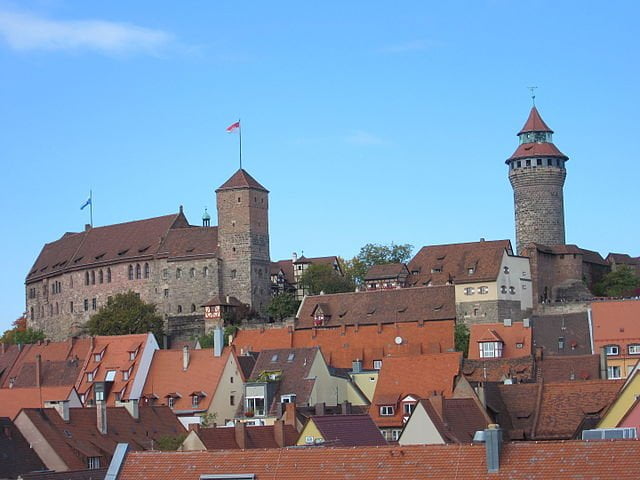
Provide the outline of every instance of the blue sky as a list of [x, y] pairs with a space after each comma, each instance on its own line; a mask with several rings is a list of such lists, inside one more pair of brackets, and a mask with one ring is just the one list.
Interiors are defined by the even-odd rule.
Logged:
[[271, 259], [288, 258], [293, 251], [310, 256], [331, 255], [354, 256], [365, 243], [411, 243], [415, 246], [514, 237], [512, 193], [504, 161], [517, 147], [517, 136], [532, 104], [526, 86], [538, 86], [536, 103], [544, 119], [555, 132], [554, 143], [570, 158], [565, 189], [566, 241], [607, 254], [610, 250], [640, 256], [638, 223], [634, 205], [640, 170], [634, 150], [638, 135], [640, 43], [637, 24], [640, 8], [637, 2], [538, 1], [416, 2], [337, 1], [313, 2], [95, 2], [52, 0], [0, 2], [0, 159], [2, 163], [3, 273], [0, 277], [1, 332], [24, 310], [24, 278], [43, 245], [70, 231], [79, 231], [88, 221], [88, 212], [79, 210], [91, 187], [94, 193], [94, 221], [96, 226], [174, 213], [182, 203], [190, 221], [198, 225], [205, 205], [215, 218], [214, 190], [237, 170], [237, 138], [226, 134], [225, 127], [242, 117], [244, 167], [270, 190]]

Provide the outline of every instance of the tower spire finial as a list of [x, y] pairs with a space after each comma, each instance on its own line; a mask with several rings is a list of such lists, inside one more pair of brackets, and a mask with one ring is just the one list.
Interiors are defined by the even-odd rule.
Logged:
[[531, 94], [532, 101], [532, 105], [535, 106], [535, 90], [539, 87], [535, 86], [529, 86], [531, 87], [526, 87], [530, 90]]

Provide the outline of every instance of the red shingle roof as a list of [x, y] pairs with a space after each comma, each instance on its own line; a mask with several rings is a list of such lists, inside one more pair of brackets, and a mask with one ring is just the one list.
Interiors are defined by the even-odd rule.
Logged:
[[409, 273], [407, 266], [403, 263], [391, 263], [389, 264], [375, 265], [368, 269], [365, 280], [369, 280], [388, 279], [396, 278], [402, 275], [408, 275]]
[[525, 124], [522, 128], [518, 133], [518, 135], [528, 132], [547, 132], [554, 133], [546, 124], [542, 119], [536, 107], [534, 105], [531, 110], [528, 118]]
[[560, 158], [568, 160], [568, 157], [561, 152], [553, 143], [524, 143], [519, 145], [514, 153], [508, 158], [506, 162], [523, 158], [540, 157], [549, 157]]
[[[236, 440], [235, 426], [232, 427], [201, 428], [197, 430], [197, 435], [205, 446], [207, 450], [232, 449], [241, 449]], [[245, 426], [246, 440], [245, 449], [279, 448], [275, 438], [274, 425], [267, 426]], [[283, 425], [285, 446], [295, 445], [298, 437], [298, 433], [294, 427], [290, 425]]]
[[[502, 358], [512, 358], [527, 357], [531, 355], [532, 351], [532, 328], [525, 328], [521, 322], [515, 322], [510, 326], [506, 326], [502, 323], [480, 324], [473, 324], [470, 328], [470, 334], [468, 359], [480, 359], [480, 355], [479, 342], [494, 342], [499, 341], [503, 342]], [[521, 345], [520, 349], [517, 345]]]
[[628, 356], [628, 345], [633, 344], [640, 344], [640, 300], [616, 300], [614, 301], [607, 301], [593, 302], [591, 305], [592, 313], [594, 345], [596, 352], [600, 352], [601, 348], [607, 345], [618, 345], [622, 356]]
[[386, 445], [387, 443], [380, 431], [369, 415], [330, 415], [314, 416], [310, 418], [309, 422], [313, 422], [316, 427], [324, 439], [323, 446], [365, 446]]
[[265, 188], [243, 169], [239, 169], [222, 185], [216, 191], [224, 190], [239, 189], [249, 188], [261, 190], [267, 192]]
[[[475, 400], [471, 398], [445, 398], [431, 397], [428, 399], [422, 399], [420, 402], [427, 412], [433, 423], [436, 428], [445, 441], [453, 443], [471, 443], [476, 431], [486, 429], [489, 422], [489, 419]], [[441, 414], [436, 407], [440, 400], [442, 411]]]
[[467, 445], [437, 445], [335, 448], [296, 448], [261, 450], [188, 452], [132, 452], [127, 455], [118, 480], [138, 480], [152, 478], [156, 480], [198, 480], [201, 475], [252, 473], [260, 480], [297, 480], [305, 478], [357, 479], [361, 480], [404, 479], [424, 479], [459, 480], [463, 479], [494, 480], [536, 480], [589, 478], [603, 480], [617, 480], [628, 477], [637, 471], [640, 454], [640, 440], [622, 440], [620, 441], [523, 442], [506, 444], [502, 447], [499, 473], [487, 473], [485, 448], [483, 444]]

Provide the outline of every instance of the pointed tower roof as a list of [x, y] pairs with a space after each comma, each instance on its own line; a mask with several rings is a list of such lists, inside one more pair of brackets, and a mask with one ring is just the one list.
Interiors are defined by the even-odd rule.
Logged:
[[518, 134], [519, 135], [528, 132], [547, 132], [554, 133], [546, 124], [541, 117], [536, 107], [534, 105], [531, 110], [528, 118], [525, 124]]
[[267, 192], [269, 191], [258, 182], [247, 172], [243, 169], [239, 169], [239, 170], [235, 172], [233, 176], [226, 181], [223, 185], [219, 187], [216, 191], [224, 190], [239, 189], [250, 188], [264, 191]]

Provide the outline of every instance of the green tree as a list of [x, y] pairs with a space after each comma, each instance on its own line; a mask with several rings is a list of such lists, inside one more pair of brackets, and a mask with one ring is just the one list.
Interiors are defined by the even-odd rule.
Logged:
[[40, 330], [36, 330], [30, 327], [27, 327], [27, 319], [25, 314], [14, 321], [11, 329], [5, 331], [0, 339], [0, 342], [7, 344], [31, 344], [45, 339], [44, 333]]
[[285, 318], [294, 316], [296, 313], [300, 304], [300, 301], [296, 300], [295, 295], [291, 293], [284, 292], [272, 297], [266, 308], [267, 313], [276, 320], [282, 320]]
[[406, 263], [411, 257], [413, 246], [409, 244], [396, 245], [393, 242], [389, 245], [384, 245], [368, 243], [361, 248], [359, 254], [352, 259], [344, 262], [344, 271], [346, 276], [356, 284], [362, 284], [367, 272], [372, 266], [391, 263]]
[[454, 336], [455, 346], [455, 350], [463, 353], [466, 358], [469, 346], [470, 332], [467, 326], [463, 323], [455, 324]]
[[181, 446], [183, 442], [186, 437], [186, 434], [179, 434], [181, 435], [173, 436], [167, 435], [159, 437], [155, 445], [158, 450], [165, 451], [175, 451]]
[[135, 292], [129, 291], [123, 294], [117, 294], [112, 298], [95, 314], [90, 318], [85, 327], [91, 335], [120, 335], [152, 332], [158, 339], [162, 337], [163, 329], [163, 319], [156, 311], [156, 305], [144, 303]]
[[616, 297], [624, 296], [633, 294], [635, 289], [640, 288], [640, 279], [632, 269], [628, 265], [623, 265], [605, 275], [601, 281], [594, 286], [594, 294], [601, 296]]
[[351, 279], [341, 275], [330, 265], [326, 264], [316, 264], [308, 267], [300, 278], [299, 282], [309, 295], [317, 295], [323, 292], [327, 294], [353, 291], [355, 287]]

